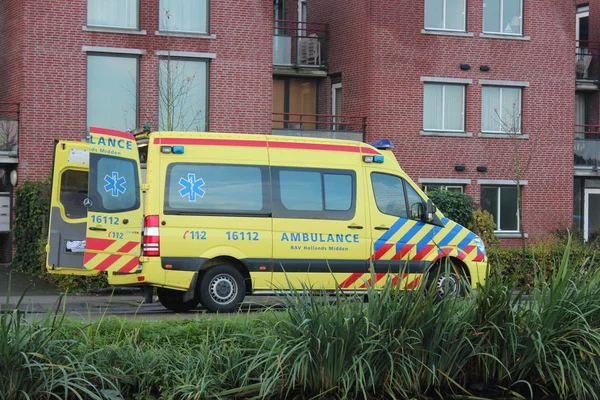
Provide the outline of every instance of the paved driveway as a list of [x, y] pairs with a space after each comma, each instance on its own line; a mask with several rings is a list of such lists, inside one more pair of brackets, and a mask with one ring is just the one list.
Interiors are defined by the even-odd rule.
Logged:
[[25, 291], [28, 296], [56, 295], [60, 292], [51, 285], [37, 278], [18, 272], [12, 272], [8, 265], [4, 264], [0, 264], [0, 296], [3, 297], [8, 293], [9, 285], [9, 276], [10, 274], [10, 292], [11, 296], [21, 296]]

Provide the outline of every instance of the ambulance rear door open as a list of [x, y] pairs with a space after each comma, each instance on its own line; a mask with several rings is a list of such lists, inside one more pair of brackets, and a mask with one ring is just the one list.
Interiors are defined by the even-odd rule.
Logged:
[[86, 200], [87, 214], [86, 243], [84, 258], [84, 268], [89, 271], [105, 271], [116, 274], [136, 273], [140, 264], [139, 259], [141, 252], [143, 213], [141, 190], [141, 175], [138, 149], [134, 136], [129, 133], [97, 128], [90, 128], [89, 188]]

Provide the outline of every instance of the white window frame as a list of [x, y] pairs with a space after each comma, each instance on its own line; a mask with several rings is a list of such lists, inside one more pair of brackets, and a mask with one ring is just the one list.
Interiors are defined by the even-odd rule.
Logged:
[[[332, 118], [332, 122], [337, 123], [337, 122], [341, 122], [341, 118], [336, 113], [336, 108], [337, 96], [336, 91], [337, 89], [341, 89], [343, 90], [342, 82], [338, 82], [331, 85], [331, 114], [337, 116]], [[339, 125], [335, 124], [332, 125], [332, 130], [340, 130]], [[343, 92], [342, 94], [342, 99], [343, 97]], [[340, 116], [341, 114], [341, 109], [340, 111]]]
[[[486, 134], [486, 133], [493, 134], [507, 134], [522, 135], [522, 130], [523, 100], [523, 86], [509, 85], [504, 86], [502, 85], [482, 85], [482, 101], [481, 105], [482, 109], [481, 116], [481, 133]], [[499, 94], [499, 104], [503, 104], [503, 89], [519, 89], [519, 105], [518, 110], [519, 116], [519, 121], [518, 132], [509, 132], [502, 130], [497, 131], [483, 130], [483, 89], [487, 87], [488, 88], [496, 88], [500, 89]], [[502, 129], [502, 125], [504, 110], [501, 108], [498, 112], [498, 116], [501, 122], [500, 124]]]
[[464, 193], [464, 186], [462, 185], [453, 185], [441, 184], [430, 183], [426, 184], [423, 184], [423, 191], [427, 191], [432, 189], [429, 189], [429, 186], [439, 186], [441, 190], [446, 191], [449, 189], [459, 189], [459, 193]]
[[520, 23], [521, 33], [509, 33], [503, 32], [504, 20], [503, 22], [504, 17], [503, 13], [504, 3], [505, 0], [498, 0], [500, 3], [500, 31], [489, 31], [485, 30], [485, 19], [482, 14], [482, 29], [484, 34], [500, 35], [513, 36], [524, 36], [524, 1], [520, 0], [520, 19], [521, 25]]
[[[500, 212], [501, 202], [500, 193], [500, 189], [504, 187], [517, 187], [516, 182], [512, 180], [478, 180], [477, 182], [480, 186], [480, 188], [486, 187], [487, 188], [494, 188], [497, 190], [498, 202], [498, 225], [500, 222], [501, 216]], [[517, 203], [517, 211], [516, 215], [517, 221], [517, 230], [502, 230], [499, 225], [495, 231], [495, 233], [502, 234], [512, 234], [519, 233], [521, 228], [520, 226], [519, 209]], [[521, 199], [523, 195], [523, 190], [528, 184], [528, 180], [523, 180], [519, 182], [521, 187]]]
[[467, 16], [467, 0], [463, 0], [463, 29], [450, 29], [446, 27], [447, 19], [446, 21], [447, 0], [442, 0], [443, 4], [442, 17], [442, 22], [443, 28], [430, 27], [426, 25], [426, 18], [425, 14], [427, 9], [425, 5], [424, 12], [424, 27], [426, 30], [439, 31], [462, 32], [466, 32]]
[[[423, 132], [449, 132], [464, 133], [466, 128], [465, 124], [466, 102], [466, 84], [462, 83], [442, 82], [433, 82], [427, 81], [424, 83], [423, 98]], [[425, 127], [425, 85], [435, 85], [442, 86], [442, 129], [434, 129]], [[446, 87], [451, 85], [452, 86], [458, 86], [462, 87], [462, 128], [461, 130], [446, 129], [444, 125], [445, 123], [445, 99]]]
[[580, 45], [580, 22], [582, 18], [584, 18], [588, 17], [589, 19], [589, 6], [582, 6], [584, 7], [579, 7], [577, 8], [576, 17], [576, 47], [578, 48]]

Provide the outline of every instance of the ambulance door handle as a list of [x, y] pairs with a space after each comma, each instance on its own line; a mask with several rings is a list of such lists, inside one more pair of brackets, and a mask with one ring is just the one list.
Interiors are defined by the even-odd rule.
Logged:
[[363, 229], [363, 226], [352, 224], [354, 225], [349, 225], [348, 228], [351, 229]]
[[107, 229], [106, 228], [98, 227], [90, 227], [89, 230], [96, 231], [107, 231]]
[[373, 229], [378, 230], [385, 230], [385, 231], [389, 230], [389, 227], [383, 226], [378, 226]]

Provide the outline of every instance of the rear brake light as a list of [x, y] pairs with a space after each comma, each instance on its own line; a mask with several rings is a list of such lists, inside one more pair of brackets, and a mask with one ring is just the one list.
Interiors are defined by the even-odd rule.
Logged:
[[143, 256], [160, 256], [159, 216], [146, 216], [144, 220], [143, 243]]

